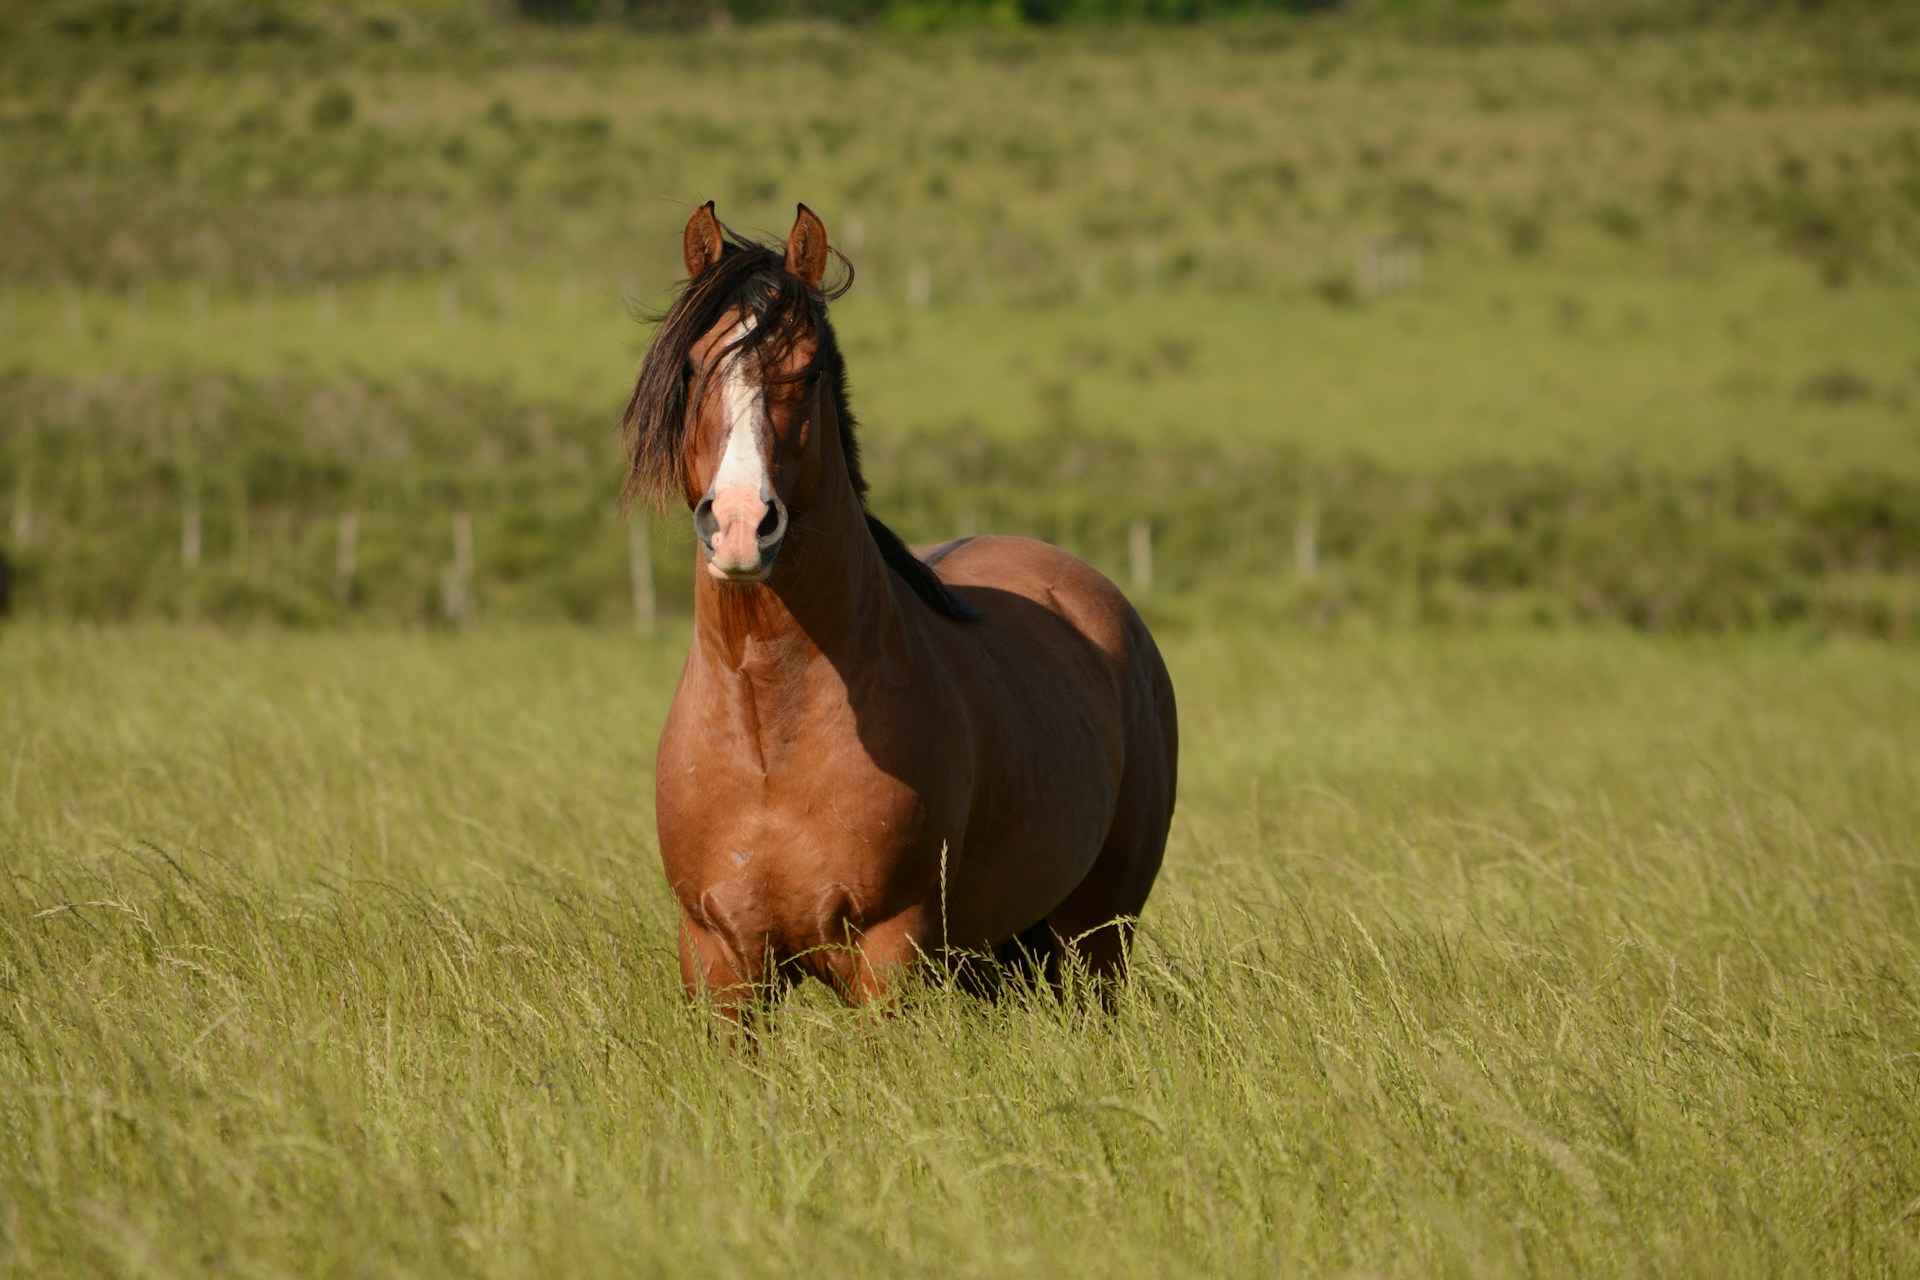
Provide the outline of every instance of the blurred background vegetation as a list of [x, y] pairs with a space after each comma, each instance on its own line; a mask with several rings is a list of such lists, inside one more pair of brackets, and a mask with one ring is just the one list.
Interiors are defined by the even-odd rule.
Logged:
[[[1307, 624], [1493, 623], [1920, 633], [1920, 11], [1897, 4], [1162, 0], [686, 0], [61, 1], [0, 4], [0, 528], [15, 614], [347, 624], [492, 619], [626, 622], [634, 609], [615, 425], [654, 311], [673, 287], [685, 213], [707, 197], [736, 228], [781, 233], [804, 198], [858, 270], [838, 309], [880, 513], [913, 539], [978, 530], [1036, 533], [1132, 582], [1140, 528], [1152, 532], [1147, 611], [1170, 627], [1232, 614]], [[649, 559], [662, 611], [686, 609], [692, 541], [675, 511], [653, 522]]]

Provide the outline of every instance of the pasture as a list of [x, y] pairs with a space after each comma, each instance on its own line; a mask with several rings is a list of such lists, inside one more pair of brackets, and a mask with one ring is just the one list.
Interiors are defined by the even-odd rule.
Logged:
[[685, 641], [577, 629], [343, 636], [33, 626], [0, 645], [0, 860], [0, 1249], [21, 1274], [686, 1272], [871, 1274], [1900, 1275], [1920, 1264], [1920, 1108], [1912, 1060], [1920, 1034], [1920, 756], [1920, 683], [1906, 655], [1875, 645], [1653, 641], [1619, 634], [1310, 636], [1218, 631], [1169, 644], [1187, 745], [1181, 809], [1126, 998], [1113, 1018], [1044, 997], [988, 1006], [940, 988], [912, 991], [895, 1017], [848, 1012], [815, 985], [788, 1001], [756, 1057], [729, 1053], [681, 1002], [652, 825], [652, 742]]
[[[907, 34], [800, 23], [673, 35], [457, 21], [462, 5], [280, 6], [312, 21], [248, 40], [113, 39], [110, 11], [76, 1], [12, 23], [0, 70], [0, 478], [22, 611], [61, 617], [416, 623], [433, 620], [456, 512], [473, 518], [475, 612], [492, 621], [614, 620], [626, 611], [627, 539], [607, 500], [615, 421], [647, 330], [633, 318], [664, 300], [686, 211], [711, 196], [730, 225], [779, 233], [804, 197], [856, 265], [856, 287], [837, 308], [883, 516], [920, 539], [970, 526], [1043, 535], [1123, 574], [1130, 523], [1155, 524], [1160, 609], [1209, 617], [1223, 592], [1275, 619], [1624, 624], [1658, 631], [1790, 627], [1908, 637], [1920, 632], [1920, 377], [1912, 296], [1920, 258], [1920, 29], [1898, 8], [1856, 4], [1716, 23], [1637, 6], [1532, 4], [1165, 27]], [[686, 541], [677, 516], [654, 538], [661, 599], [684, 611]], [[1309, 514], [1323, 523], [1315, 581], [1274, 569]], [[338, 582], [337, 527], [357, 518], [359, 571]]]
[[[1899, 5], [1701, 7], [1643, 4], [1355, 5], [1312, 20], [918, 33], [798, 22], [685, 32], [515, 25], [466, 0], [174, 4], [177, 27], [142, 27], [139, 5], [0, 5], [0, 541], [12, 568], [12, 615], [0, 621], [0, 1274], [839, 1275], [1905, 1275], [1920, 1272], [1920, 677], [1920, 24]], [[692, 539], [676, 509], [637, 554], [618, 513], [616, 420], [692, 206], [711, 196], [732, 225], [778, 232], [806, 199], [859, 272], [836, 309], [878, 513], [914, 540], [979, 528], [1053, 538], [1127, 583], [1132, 534], [1150, 528], [1156, 568], [1139, 601], [1168, 657], [1182, 712], [1180, 807], [1126, 992], [1110, 1017], [1069, 991], [982, 1004], [929, 979], [884, 1012], [849, 1012], [817, 985], [793, 993], [752, 1055], [731, 1051], [681, 998], [653, 813], [654, 744], [686, 646]], [[633, 627], [634, 556], [658, 588], [658, 623]]]

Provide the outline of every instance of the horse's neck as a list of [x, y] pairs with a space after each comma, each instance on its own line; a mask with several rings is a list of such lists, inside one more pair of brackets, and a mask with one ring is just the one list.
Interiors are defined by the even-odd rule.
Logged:
[[807, 715], [823, 691], [850, 689], [856, 679], [895, 671], [909, 660], [906, 618], [858, 500], [849, 492], [809, 519], [788, 551], [794, 553], [769, 583], [743, 588], [715, 582], [696, 565], [695, 658], [741, 698], [752, 700], [753, 721], [768, 729], [797, 727], [780, 723], [790, 715]]

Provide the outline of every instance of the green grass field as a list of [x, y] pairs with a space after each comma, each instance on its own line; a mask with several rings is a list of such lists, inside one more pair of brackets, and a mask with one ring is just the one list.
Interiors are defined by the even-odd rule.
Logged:
[[1168, 652], [1183, 705], [1183, 792], [1164, 878], [1147, 911], [1136, 976], [1114, 1017], [1042, 997], [989, 1007], [940, 989], [914, 991], [896, 1017], [850, 1013], [810, 987], [780, 1010], [758, 1055], [730, 1053], [680, 998], [650, 808], [652, 743], [684, 642], [569, 629], [344, 637], [28, 627], [0, 648], [0, 1263], [16, 1274], [789, 1274], [1886, 1275], [1920, 1266], [1920, 944], [1919, 681], [1907, 656], [1880, 646], [1654, 641], [1615, 634], [1291, 638], [1226, 631], [1174, 640]]
[[[924, 33], [787, 23], [669, 34], [508, 24], [479, 0], [0, 4], [0, 534], [14, 610], [0, 625], [0, 1275], [751, 1275], [1900, 1276], [1920, 1273], [1920, 126], [1920, 24], [1900, 5], [1354, 4], [1314, 20]], [[878, 512], [913, 539], [981, 529], [1051, 537], [1127, 583], [1135, 524], [1153, 530], [1153, 586], [1136, 592], [1169, 657], [1182, 709], [1181, 805], [1130, 983], [1111, 1017], [1070, 993], [984, 1005], [932, 983], [880, 1017], [798, 990], [745, 1055], [681, 998], [651, 812], [653, 749], [685, 645], [691, 539], [679, 511], [648, 525], [662, 621], [634, 631], [614, 426], [692, 205], [711, 196], [739, 227], [780, 233], [806, 199], [860, 273], [837, 308]], [[474, 529], [470, 610], [449, 616], [450, 527]]]
[[[1141, 441], [1276, 446], [1335, 456], [1351, 454], [1429, 472], [1492, 458], [1597, 467], [1624, 462], [1693, 472], [1738, 455], [1813, 483], [1851, 469], [1920, 477], [1920, 332], [1909, 282], [1834, 291], [1783, 265], [1688, 289], [1652, 277], [1501, 267], [1454, 271], [1364, 308], [1334, 308], [1310, 294], [1257, 298], [1192, 291], [1128, 295], [1085, 306], [1030, 311], [980, 301], [918, 312], [861, 285], [836, 311], [863, 415], [898, 448], [961, 430], [1004, 439], [1026, 439], [1066, 412], [1108, 434]], [[598, 409], [600, 434], [628, 389], [648, 331], [628, 311], [654, 299], [602, 285], [498, 279], [466, 290], [422, 281], [386, 290], [365, 286], [278, 301], [227, 300], [200, 313], [180, 287], [139, 302], [35, 294], [16, 306], [16, 361], [77, 383], [194, 369], [262, 378], [294, 372], [314, 379], [427, 372], [456, 381], [500, 384], [515, 397]], [[632, 248], [661, 269], [678, 255], [673, 233]]]

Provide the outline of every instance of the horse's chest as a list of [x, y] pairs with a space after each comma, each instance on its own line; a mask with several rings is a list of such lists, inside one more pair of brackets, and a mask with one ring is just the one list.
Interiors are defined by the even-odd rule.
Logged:
[[861, 754], [824, 743], [796, 753], [785, 769], [766, 771], [726, 759], [687, 759], [671, 776], [662, 772], [657, 794], [662, 857], [669, 882], [689, 914], [733, 934], [758, 935], [798, 947], [813, 945], [848, 922], [858, 926], [885, 917], [912, 899], [923, 862], [938, 858], [939, 837], [926, 800], [917, 789], [875, 766]]

